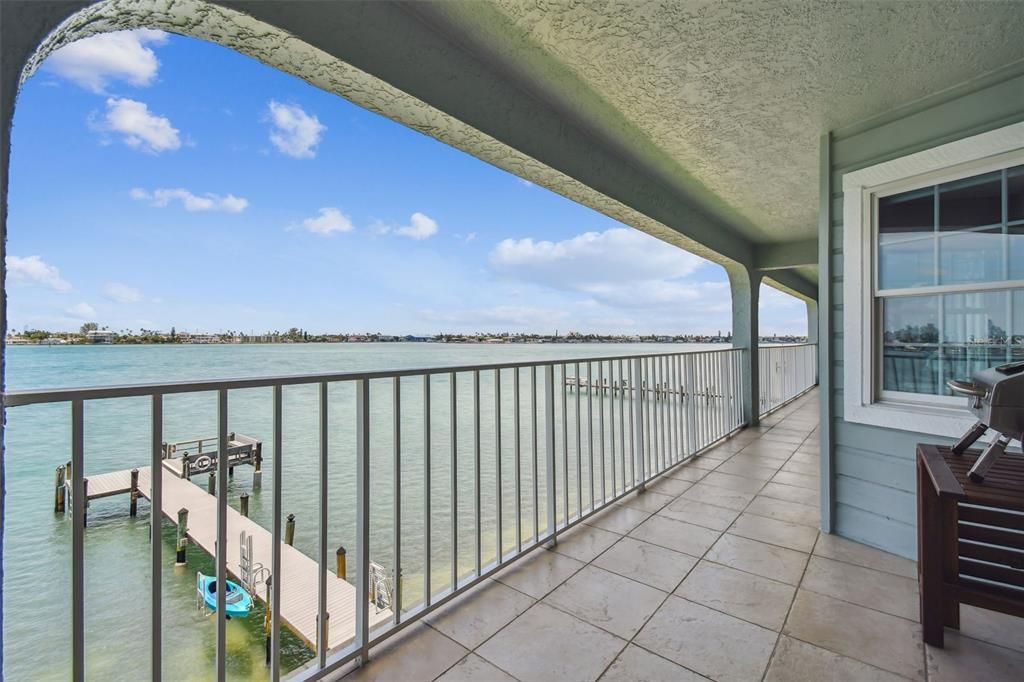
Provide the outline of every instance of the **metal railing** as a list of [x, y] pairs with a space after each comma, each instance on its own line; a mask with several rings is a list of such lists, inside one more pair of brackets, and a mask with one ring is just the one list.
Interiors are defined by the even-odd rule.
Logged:
[[[315, 659], [291, 674], [297, 679], [318, 679], [355, 660], [365, 661], [374, 646], [537, 547], [555, 541], [561, 533], [742, 427], [742, 349], [468, 366], [46, 390], [12, 391], [3, 396], [6, 408], [45, 403], [70, 405], [72, 499], [83, 499], [85, 461], [85, 406], [93, 400], [148, 398], [151, 418], [151, 518], [160, 519], [165, 398], [178, 394], [215, 394], [219, 451], [228, 450], [229, 393], [264, 388], [271, 399], [270, 423], [273, 495], [271, 582], [276, 585], [290, 578], [282, 573], [282, 467], [287, 458], [307, 455], [287, 450], [281, 429], [286, 387], [305, 386], [317, 389], [318, 428], [318, 598], [313, 602], [319, 624], [327, 623], [328, 505], [338, 494], [329, 486], [328, 461], [340, 447], [350, 448], [355, 467], [339, 472], [354, 489], [355, 545], [355, 614], [350, 636], [339, 642], [317, 635]], [[391, 570], [391, 615], [371, 628], [371, 501], [371, 471], [380, 471], [379, 459], [389, 468], [393, 535], [387, 557], [374, 557]], [[72, 519], [71, 651], [73, 680], [83, 680], [86, 668], [84, 574], [85, 504], [75, 504]], [[162, 652], [161, 533], [151, 531], [151, 655], [153, 679], [160, 679]], [[227, 458], [217, 458], [215, 570], [218, 587], [225, 585], [228, 509]], [[280, 589], [270, 589], [270, 676], [279, 679], [281, 648]], [[217, 593], [215, 677], [223, 681], [226, 672], [225, 595], [222, 587]], [[805, 357], [803, 347], [762, 349], [762, 367], [785, 371], [792, 365], [778, 358]], [[403, 478], [403, 462], [420, 466], [422, 508], [408, 510], [409, 486]], [[777, 395], [790, 395], [814, 378], [804, 361], [791, 366], [801, 373]], [[422, 516], [423, 534], [412, 541], [400, 531], [408, 515]], [[352, 444], [328, 441], [339, 420], [355, 430]], [[434, 566], [439, 533], [449, 566]], [[419, 560], [412, 563], [402, 541], [421, 547]], [[470, 505], [459, 505], [459, 496], [469, 494]], [[444, 476], [430, 480], [440, 466]]]
[[792, 345], [768, 346], [759, 346], [759, 402], [760, 414], [764, 415], [782, 406], [811, 388], [817, 383], [817, 344], [794, 344]]

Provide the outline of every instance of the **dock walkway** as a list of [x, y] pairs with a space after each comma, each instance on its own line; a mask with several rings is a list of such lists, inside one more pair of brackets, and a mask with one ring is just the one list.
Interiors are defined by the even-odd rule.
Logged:
[[[281, 576], [274, 576], [274, 583], [280, 590], [280, 620], [309, 646], [316, 649], [317, 631], [319, 568], [317, 562], [293, 547], [281, 542]], [[176, 524], [179, 509], [184, 508], [189, 510], [187, 534], [190, 540], [211, 556], [215, 555], [216, 541], [217, 499], [204, 489], [180, 477], [180, 473], [169, 468], [163, 477], [163, 516]], [[229, 506], [227, 510], [227, 570], [236, 581], [242, 577], [239, 565], [241, 551], [240, 536], [243, 531], [252, 536], [252, 565], [270, 568], [272, 561], [272, 533]], [[327, 570], [327, 609], [329, 616], [328, 650], [347, 644], [354, 638], [356, 611], [356, 588]], [[130, 470], [88, 476], [88, 499], [130, 492]], [[150, 494], [150, 467], [139, 467], [139, 495], [148, 498]], [[378, 610], [370, 604], [370, 627], [392, 618], [391, 610]], [[260, 585], [251, 596], [262, 601], [266, 598], [265, 585]]]

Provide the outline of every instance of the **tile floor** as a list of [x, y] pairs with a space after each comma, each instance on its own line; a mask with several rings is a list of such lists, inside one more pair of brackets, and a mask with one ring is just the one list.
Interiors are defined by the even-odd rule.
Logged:
[[719, 680], [724, 682], [810, 680], [1024, 680], [1024, 621], [964, 606], [960, 633], [947, 631], [945, 649], [924, 647], [918, 625], [916, 566], [910, 561], [818, 531], [818, 415], [816, 390], [772, 414], [757, 429], [749, 429], [655, 482], [638, 498], [626, 499], [565, 534], [552, 549], [540, 549], [371, 652], [371, 662], [350, 674], [346, 680], [520, 682], [661, 681]]

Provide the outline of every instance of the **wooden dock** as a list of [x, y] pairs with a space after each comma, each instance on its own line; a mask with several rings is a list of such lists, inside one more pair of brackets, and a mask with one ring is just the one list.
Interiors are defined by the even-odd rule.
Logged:
[[[317, 562], [293, 547], [281, 542], [281, 575], [272, 577], [276, 589], [280, 589], [280, 620], [312, 649], [316, 648], [317, 630], [319, 569]], [[179, 509], [189, 510], [187, 534], [190, 540], [211, 556], [215, 555], [217, 512], [217, 500], [204, 489], [180, 476], [180, 468], [165, 464], [165, 474], [162, 478], [163, 516], [177, 525]], [[272, 561], [272, 536], [270, 532], [229, 506], [227, 510], [227, 571], [236, 580], [240, 580], [241, 533], [245, 532], [252, 537], [252, 561], [254, 566], [262, 565], [269, 571]], [[356, 613], [356, 588], [327, 570], [328, 650], [345, 645], [354, 638]], [[87, 497], [92, 499], [131, 492], [131, 470], [88, 476]], [[139, 467], [138, 472], [138, 489], [140, 496], [150, 498], [150, 467]], [[390, 610], [379, 610], [370, 604], [370, 627], [393, 618]], [[261, 584], [251, 591], [253, 598], [266, 601], [266, 585]]]

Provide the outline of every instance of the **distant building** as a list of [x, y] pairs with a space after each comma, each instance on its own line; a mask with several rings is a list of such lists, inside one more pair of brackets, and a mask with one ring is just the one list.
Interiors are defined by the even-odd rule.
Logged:
[[113, 343], [114, 337], [114, 333], [109, 331], [101, 330], [91, 330], [86, 332], [86, 338], [89, 343], [96, 344], [109, 344]]

